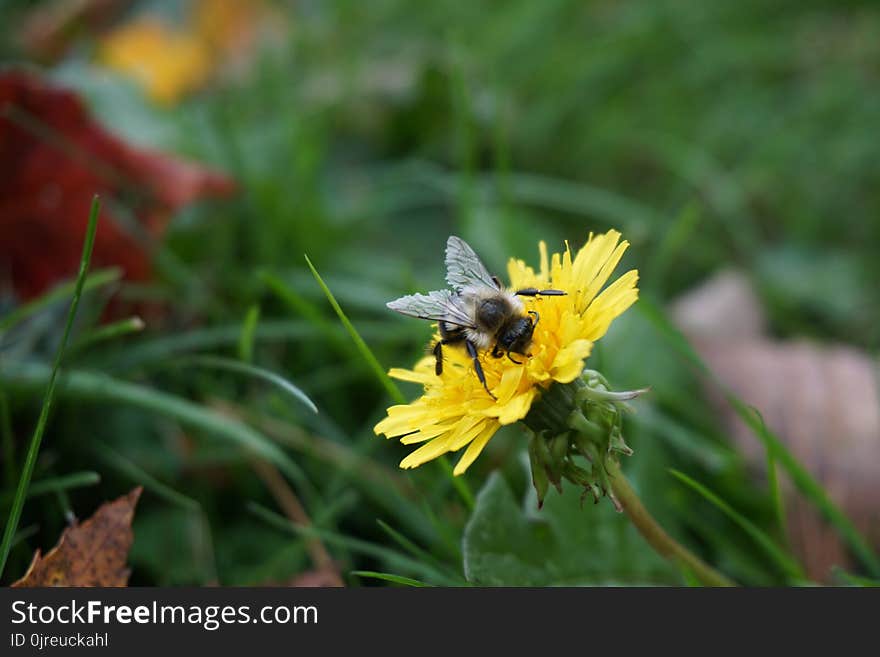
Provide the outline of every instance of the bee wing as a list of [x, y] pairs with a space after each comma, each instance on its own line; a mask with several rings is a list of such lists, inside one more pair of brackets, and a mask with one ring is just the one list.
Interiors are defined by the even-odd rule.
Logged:
[[437, 321], [443, 321], [467, 328], [474, 328], [473, 321], [461, 304], [459, 296], [449, 290], [431, 291], [427, 294], [416, 294], [408, 295], [387, 303], [387, 307], [402, 314], [416, 318]]
[[445, 262], [447, 270], [446, 279], [448, 284], [457, 291], [469, 286], [481, 286], [488, 287], [493, 290], [498, 290], [499, 286], [494, 278], [488, 271], [472, 248], [461, 238], [454, 236], [450, 236], [447, 242]]

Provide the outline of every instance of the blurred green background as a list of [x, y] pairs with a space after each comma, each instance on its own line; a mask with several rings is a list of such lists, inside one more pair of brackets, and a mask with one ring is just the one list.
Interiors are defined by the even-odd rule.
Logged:
[[[246, 445], [252, 438], [281, 448], [276, 466], [298, 497], [347, 585], [382, 583], [351, 571], [378, 571], [437, 583], [538, 584], [569, 583], [683, 583], [687, 577], [656, 558], [608, 503], [579, 505], [579, 491], [552, 494], [538, 521], [524, 458], [525, 438], [516, 427], [500, 432], [463, 479], [474, 492], [490, 484], [472, 512], [440, 467], [430, 464], [408, 473], [396, 469], [407, 448], [372, 435], [391, 400], [357, 350], [305, 264], [308, 256], [383, 367], [408, 366], [423, 352], [431, 327], [393, 315], [383, 304], [401, 294], [442, 287], [442, 250], [449, 233], [463, 236], [500, 273], [510, 255], [537, 261], [537, 242], [583, 244], [589, 232], [619, 229], [632, 244], [619, 271], [638, 267], [644, 304], [656, 309], [728, 265], [744, 269], [756, 287], [775, 337], [849, 343], [877, 355], [880, 316], [880, 139], [880, 4], [865, 1], [624, 2], [412, 1], [269, 3], [269, 30], [239, 49], [204, 83], [163, 104], [98, 56], [107, 31], [149, 12], [185, 33], [187, 3], [133, 2], [114, 14], [110, 26], [82, 27], [52, 62], [27, 53], [15, 30], [41, 3], [5, 2], [0, 10], [5, 63], [26, 64], [82, 94], [95, 116], [125, 139], [199, 162], [233, 176], [241, 190], [231, 200], [202, 202], [177, 213], [155, 251], [152, 281], [121, 286], [120, 295], [164, 307], [141, 333], [95, 343], [69, 357], [68, 370], [136, 385], [139, 396], [61, 393], [45, 438], [34, 481], [93, 471], [101, 482], [29, 499], [4, 581], [21, 576], [35, 548], [53, 546], [71, 509], [80, 518], [139, 483], [147, 487], [135, 517], [132, 585], [281, 584], [315, 568], [307, 540], [283, 520], [284, 510]], [[784, 546], [771, 491], [735, 449], [692, 369], [640, 303], [618, 320], [589, 359], [617, 388], [653, 387], [628, 426], [627, 439], [636, 453], [623, 464], [659, 521], [673, 534], [738, 581], [756, 585], [797, 583], [735, 522], [670, 476], [668, 467], [689, 473]], [[27, 347], [0, 351], [5, 435], [20, 461], [39, 411], [42, 387], [24, 383], [26, 368], [51, 362], [67, 306], [58, 302], [26, 323]], [[290, 380], [316, 401], [316, 415], [271, 383], [187, 358], [198, 353], [243, 359]], [[76, 330], [86, 336], [100, 313], [101, 293], [87, 297]], [[3, 501], [8, 507], [17, 477], [7, 467]], [[167, 409], [186, 404], [187, 421]], [[258, 312], [251, 349], [246, 335]]]

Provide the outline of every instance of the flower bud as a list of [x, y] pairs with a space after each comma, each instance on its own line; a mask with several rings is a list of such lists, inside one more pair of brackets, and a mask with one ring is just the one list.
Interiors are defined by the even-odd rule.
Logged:
[[[568, 384], [555, 384], [545, 391], [540, 399], [534, 403], [529, 414], [524, 421], [531, 433], [528, 450], [534, 486], [541, 506], [551, 483], [561, 492], [563, 479], [583, 488], [583, 496], [590, 494], [597, 503], [602, 496], [608, 496], [619, 510], [619, 506], [609, 493], [611, 486], [608, 477], [608, 461], [622, 455], [630, 456], [633, 452], [623, 439], [622, 428], [623, 413], [631, 409], [626, 403], [646, 390], [613, 392], [604, 377], [594, 370], [586, 370], [581, 377]], [[581, 463], [580, 458], [587, 460], [586, 468]]]

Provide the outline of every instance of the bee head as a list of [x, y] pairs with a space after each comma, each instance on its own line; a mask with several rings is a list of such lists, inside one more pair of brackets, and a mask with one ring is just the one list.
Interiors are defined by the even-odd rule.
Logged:
[[517, 318], [509, 323], [498, 339], [498, 344], [504, 351], [522, 354], [526, 354], [533, 335], [536, 322], [529, 316]]

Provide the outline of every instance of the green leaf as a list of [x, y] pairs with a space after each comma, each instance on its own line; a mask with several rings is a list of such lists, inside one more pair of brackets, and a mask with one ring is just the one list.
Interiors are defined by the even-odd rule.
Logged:
[[467, 581], [480, 586], [531, 586], [619, 584], [681, 584], [681, 575], [675, 568], [655, 554], [624, 516], [616, 513], [610, 503], [581, 503], [581, 491], [573, 486], [566, 486], [562, 495], [552, 494], [548, 496], [542, 509], [538, 511], [534, 493], [529, 491], [523, 504], [518, 503], [501, 475], [493, 472], [477, 496], [476, 506], [464, 533], [464, 570]]

